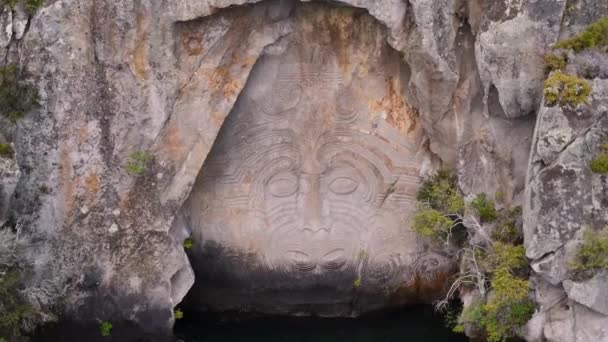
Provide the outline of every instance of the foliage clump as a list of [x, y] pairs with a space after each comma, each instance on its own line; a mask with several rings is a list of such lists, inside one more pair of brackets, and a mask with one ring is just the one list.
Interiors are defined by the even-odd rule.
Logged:
[[101, 336], [106, 337], [107, 337], [111, 335], [111, 331], [113, 327], [113, 326], [110, 322], [104, 321], [100, 324], [100, 330]]
[[591, 92], [591, 88], [585, 80], [572, 75], [566, 74], [560, 71], [556, 71], [544, 82], [544, 91], [545, 101], [548, 106], [553, 106], [557, 105], [575, 107], [581, 104], [586, 103]]
[[32, 13], [39, 9], [44, 4], [44, 0], [20, 0], [22, 1], [16, 0], [7, 0], [6, 3], [14, 10], [20, 2], [24, 4], [26, 10], [30, 13]]
[[23, 300], [17, 289], [20, 279], [20, 272], [16, 269], [9, 269], [0, 274], [0, 341], [3, 337], [7, 341], [22, 341], [21, 329], [23, 322], [32, 315], [33, 311], [30, 305]]
[[175, 309], [174, 314], [175, 320], [183, 319], [184, 315], [183, 311], [179, 309]]
[[583, 271], [590, 270], [595, 270], [608, 269], [608, 225], [601, 230], [597, 231], [588, 228], [583, 235], [583, 241], [576, 254], [577, 260], [572, 265], [575, 270]]
[[600, 174], [608, 174], [608, 143], [607, 143], [603, 145], [603, 149], [604, 151], [596, 156], [590, 163], [590, 168], [592, 172]]
[[475, 210], [482, 222], [490, 222], [494, 221], [497, 217], [497, 212], [495, 208], [494, 202], [490, 199], [489, 199], [485, 193], [482, 193], [477, 195], [471, 203], [471, 207]]
[[487, 338], [489, 342], [500, 342], [519, 335], [521, 327], [532, 317], [535, 307], [529, 296], [529, 284], [528, 280], [518, 278], [512, 274], [511, 270], [505, 267], [499, 267], [493, 275], [491, 285], [492, 293], [489, 297], [488, 301], [482, 307], [484, 313], [483, 318], [479, 322], [480, 326], [487, 332]]
[[544, 59], [545, 67], [545, 72], [548, 74], [553, 71], [562, 70], [566, 69], [567, 63], [567, 57], [563, 54], [557, 55], [559, 54], [552, 53], [548, 53], [550, 54], [545, 55]]
[[515, 244], [521, 243], [522, 238], [521, 233], [517, 227], [517, 218], [521, 216], [521, 207], [515, 207], [513, 208], [506, 208], [500, 211], [497, 219], [491, 233], [491, 237], [493, 241]]
[[194, 242], [192, 238], [186, 238], [183, 243], [183, 246], [185, 250], [189, 250], [193, 248]]
[[443, 241], [447, 241], [453, 227], [459, 222], [459, 218], [464, 212], [465, 206], [463, 197], [458, 189], [456, 177], [449, 170], [441, 170], [433, 177], [423, 183], [417, 193], [418, 209], [413, 218], [412, 228], [419, 234], [436, 242]]
[[453, 221], [440, 212], [436, 210], [423, 205], [421, 205], [413, 219], [412, 229], [420, 235], [437, 242], [445, 239], [453, 223]]
[[565, 49], [570, 49], [579, 52], [583, 50], [596, 47], [607, 46], [608, 44], [608, 18], [603, 18], [590, 25], [582, 32], [571, 38], [560, 41], [555, 46], [556, 48]]
[[449, 170], [441, 170], [433, 177], [422, 184], [417, 194], [417, 201], [425, 204], [434, 209], [445, 214], [463, 214], [465, 206], [463, 198], [458, 189], [456, 176]]
[[7, 158], [11, 158], [14, 156], [14, 152], [11, 146], [12, 145], [0, 143], [0, 157]]
[[[522, 326], [531, 318], [535, 310], [535, 306], [529, 298], [529, 286], [527, 278], [528, 265], [517, 224], [521, 212], [519, 208], [496, 209], [494, 202], [485, 194], [479, 194], [466, 206], [454, 176], [447, 171], [443, 171], [423, 184], [418, 194], [418, 209], [413, 219], [412, 227], [420, 235], [428, 238], [432, 241], [444, 241], [449, 253], [450, 246], [457, 246], [461, 270], [451, 285], [445, 298], [435, 303], [437, 310], [449, 309], [451, 300], [460, 287], [474, 287], [477, 294], [474, 304], [466, 308], [461, 313], [452, 331], [465, 332], [465, 323], [483, 332], [489, 342], [499, 342], [520, 335]], [[459, 238], [451, 232], [457, 225], [466, 235], [466, 239], [459, 241], [451, 241]]]
[[36, 89], [22, 80], [20, 73], [15, 65], [10, 64], [4, 67], [0, 67], [0, 112], [11, 121], [15, 122], [22, 117], [29, 111], [33, 109], [39, 105], [38, 100], [38, 93]]
[[139, 175], [143, 173], [146, 169], [148, 162], [152, 160], [152, 156], [147, 153], [148, 152], [142, 151], [135, 151], [129, 156], [129, 160], [126, 165], [127, 172], [133, 175]]
[[515, 275], [527, 266], [524, 247], [520, 245], [514, 245], [495, 242], [491, 251], [482, 256], [483, 271], [490, 275], [490, 287], [491, 293], [485, 298], [478, 300], [463, 311], [459, 319], [459, 324], [454, 332], [464, 331], [464, 324], [470, 324], [486, 333], [488, 342], [500, 342], [519, 335], [521, 328], [533, 315], [535, 307], [529, 296], [529, 281]]

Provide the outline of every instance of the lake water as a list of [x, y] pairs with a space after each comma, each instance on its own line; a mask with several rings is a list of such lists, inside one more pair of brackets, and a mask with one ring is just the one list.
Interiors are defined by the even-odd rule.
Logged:
[[[356, 319], [263, 317], [224, 316], [205, 314], [197, 314], [187, 313], [185, 318], [177, 322], [175, 330], [177, 336], [185, 342], [280, 342], [461, 342], [469, 341], [464, 335], [453, 333], [443, 325], [443, 318], [434, 314], [431, 307], [418, 307], [413, 309]], [[188, 318], [196, 315], [197, 319]]]

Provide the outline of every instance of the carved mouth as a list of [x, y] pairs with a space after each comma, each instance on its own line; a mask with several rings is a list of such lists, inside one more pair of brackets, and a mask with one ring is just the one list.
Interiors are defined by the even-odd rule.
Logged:
[[299, 230], [308, 236], [312, 237], [318, 234], [324, 234], [326, 235], [331, 233], [331, 226], [326, 226], [314, 228], [309, 226], [305, 226]]

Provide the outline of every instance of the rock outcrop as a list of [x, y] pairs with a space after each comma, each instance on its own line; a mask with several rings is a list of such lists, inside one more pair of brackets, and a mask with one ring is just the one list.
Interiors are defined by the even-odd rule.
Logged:
[[[569, 277], [566, 265], [584, 225], [606, 223], [606, 177], [591, 174], [586, 164], [607, 134], [607, 80], [595, 78], [591, 103], [571, 111], [542, 106], [543, 56], [552, 44], [608, 13], [607, 3], [593, 0], [379, 0], [305, 1], [205, 0], [139, 1], [49, 0], [34, 15], [6, 6], [0, 14], [2, 56], [8, 62], [19, 64], [39, 91], [41, 106], [14, 125], [2, 122], [0, 142], [15, 140], [16, 160], [0, 158], [0, 222], [5, 232], [16, 232], [29, 246], [19, 251], [19, 259], [29, 266], [23, 293], [40, 311], [58, 310], [68, 319], [96, 324], [105, 320], [133, 323], [151, 339], [170, 335], [174, 309], [194, 284], [194, 273], [181, 242], [193, 233], [192, 261], [201, 280], [192, 292], [208, 292], [197, 301], [221, 309], [245, 304], [273, 312], [311, 312], [346, 315], [409, 301], [427, 285], [432, 298], [441, 287], [426, 279], [411, 293], [410, 280], [422, 278], [420, 270], [448, 270], [451, 262], [414, 238], [407, 226], [419, 180], [442, 167], [456, 168], [465, 195], [503, 193], [505, 205], [524, 204], [526, 249], [535, 272], [537, 300], [542, 308], [534, 319], [538, 339], [554, 341], [599, 341], [606, 339], [604, 303], [592, 300], [603, 293], [600, 278], [581, 283]], [[245, 284], [241, 291], [299, 291], [300, 301], [277, 306], [261, 295], [251, 301], [233, 288]], [[216, 295], [222, 281], [229, 281], [235, 301], [219, 304]], [[344, 220], [328, 220], [326, 204], [340, 204]], [[311, 297], [313, 284], [329, 291]], [[269, 288], [260, 287], [266, 276], [276, 280]], [[365, 293], [354, 306], [348, 301], [358, 292]], [[302, 309], [299, 304], [319, 303], [314, 310]], [[382, 289], [401, 289], [386, 298]], [[332, 311], [323, 306], [336, 303], [342, 305]]]
[[[608, 183], [605, 175], [592, 173], [589, 163], [601, 150], [600, 146], [608, 140], [608, 83], [606, 79], [596, 79], [591, 82], [593, 90], [588, 104], [572, 109], [543, 106], [539, 112], [526, 189], [525, 214], [525, 243], [527, 256], [532, 260], [531, 265], [535, 273], [535, 293], [540, 310], [533, 324], [544, 326], [542, 335], [550, 341], [608, 341], [608, 321], [602, 296], [608, 288], [601, 273], [588, 280], [580, 280], [572, 270], [571, 264], [576, 261], [576, 253], [581, 243], [583, 231], [589, 227], [600, 228], [608, 224]], [[541, 340], [540, 336], [534, 336], [534, 340]]]

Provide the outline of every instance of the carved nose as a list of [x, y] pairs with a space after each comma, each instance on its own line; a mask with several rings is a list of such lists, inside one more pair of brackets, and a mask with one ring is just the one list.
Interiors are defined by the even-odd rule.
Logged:
[[324, 230], [328, 232], [328, 227], [323, 222], [321, 193], [320, 188], [320, 178], [318, 174], [302, 174], [300, 178], [300, 189], [298, 201], [301, 212], [302, 222], [302, 231], [310, 231], [314, 233]]

